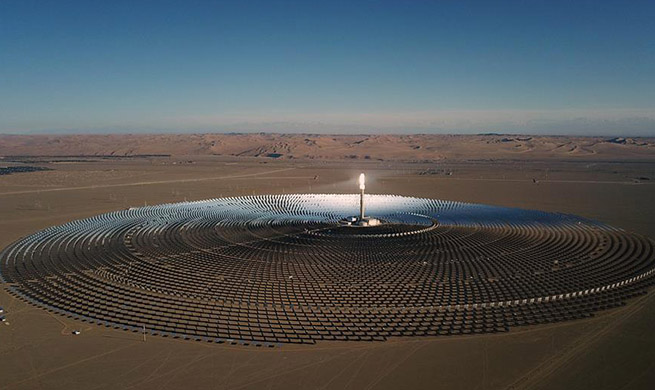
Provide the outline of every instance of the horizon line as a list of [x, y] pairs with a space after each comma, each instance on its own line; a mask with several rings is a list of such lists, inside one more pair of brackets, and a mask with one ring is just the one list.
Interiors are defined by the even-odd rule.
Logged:
[[235, 136], [244, 135], [290, 135], [355, 137], [360, 136], [519, 136], [542, 137], [563, 137], [586, 138], [655, 138], [655, 131], [653, 135], [607, 134], [584, 134], [513, 132], [411, 132], [366, 132], [358, 133], [346, 132], [342, 133], [336, 132], [297, 132], [244, 130], [240, 131], [191, 131], [169, 130], [139, 131], [115, 130], [92, 132], [71, 129], [73, 130], [38, 130], [26, 132], [0, 132], [0, 137], [9, 136], [35, 137], [44, 136], [108, 136], [117, 135], [140, 136], [175, 135], [182, 136], [215, 135]]

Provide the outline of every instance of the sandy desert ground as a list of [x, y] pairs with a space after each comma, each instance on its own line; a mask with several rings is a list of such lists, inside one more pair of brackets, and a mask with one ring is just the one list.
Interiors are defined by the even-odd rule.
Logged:
[[[287, 151], [281, 146], [269, 147], [285, 140], [283, 135], [252, 135], [248, 143], [207, 135], [189, 139], [182, 136], [162, 136], [176, 143], [176, 137], [188, 139], [177, 148], [165, 148], [166, 143], [126, 140], [107, 148], [109, 141], [101, 137], [91, 142], [62, 137], [0, 137], [0, 167], [29, 165], [51, 168], [47, 170], [0, 176], [0, 247], [42, 228], [109, 211], [134, 206], [235, 195], [279, 193], [350, 193], [356, 190], [355, 179], [360, 171], [368, 172], [369, 191], [501, 205], [577, 214], [655, 238], [655, 157], [652, 140], [565, 139], [561, 137], [544, 137], [538, 141], [501, 141], [509, 136], [472, 136], [463, 143], [410, 137], [386, 151], [387, 136], [369, 137], [367, 141], [344, 148], [344, 136], [334, 150], [312, 146], [305, 152], [297, 145]], [[646, 389], [655, 381], [655, 338], [651, 330], [655, 317], [655, 301], [652, 291], [620, 308], [602, 312], [591, 319], [533, 327], [514, 328], [507, 334], [425, 338], [392, 339], [386, 342], [325, 342], [310, 346], [284, 346], [272, 348], [218, 345], [156, 337], [143, 342], [140, 334], [108, 329], [58, 316], [13, 298], [1, 289], [0, 302], [8, 321], [0, 325], [0, 389], [134, 388], [178, 388], [253, 389], [301, 388], [392, 389], [402, 388], [521, 389]], [[545, 148], [547, 143], [572, 142], [566, 151]], [[294, 135], [294, 145], [312, 137]], [[530, 150], [521, 152], [509, 145], [517, 143]], [[72, 329], [83, 330], [80, 336], [70, 336]], [[335, 142], [317, 137], [316, 144]], [[63, 147], [49, 145], [57, 138]], [[277, 158], [265, 157], [272, 153], [282, 154]]]

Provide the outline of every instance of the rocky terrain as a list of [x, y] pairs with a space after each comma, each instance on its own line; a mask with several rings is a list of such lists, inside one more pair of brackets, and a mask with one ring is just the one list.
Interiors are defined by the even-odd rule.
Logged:
[[510, 135], [494, 134], [466, 135], [346, 135], [285, 134], [254, 133], [250, 134], [166, 134], [56, 135], [0, 135], [0, 156], [132, 156], [155, 155], [187, 155], [191, 156], [212, 155], [239, 157], [256, 157], [276, 159], [366, 160], [387, 161], [435, 161], [447, 159], [464, 160], [508, 159], [513, 160], [535, 159], [582, 160], [655, 160], [655, 138], [624, 138]]

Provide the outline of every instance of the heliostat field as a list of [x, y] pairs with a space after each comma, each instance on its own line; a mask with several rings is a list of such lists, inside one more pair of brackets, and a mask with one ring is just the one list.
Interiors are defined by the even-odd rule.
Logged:
[[600, 310], [620, 305], [652, 283], [655, 266], [654, 242], [641, 236], [575, 216], [528, 210], [386, 195], [367, 195], [367, 213], [381, 222], [376, 226], [355, 226], [345, 221], [359, 210], [359, 195], [302, 195], [236, 197], [138, 208], [110, 213], [43, 230], [12, 244], [0, 254], [1, 278], [9, 292], [54, 312], [109, 327], [175, 337], [209, 341], [269, 345], [280, 343], [313, 343], [323, 340], [384, 340], [390, 337], [429, 336], [504, 332], [515, 326], [538, 324], [587, 317]]

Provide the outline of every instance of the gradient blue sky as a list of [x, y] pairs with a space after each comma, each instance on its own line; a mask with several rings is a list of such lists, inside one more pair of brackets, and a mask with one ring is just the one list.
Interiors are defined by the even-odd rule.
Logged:
[[400, 1], [246, 2], [148, 1], [48, 1], [0, 0], [0, 133], [59, 132], [254, 131], [335, 132], [504, 132], [580, 134], [655, 135], [655, 1]]

